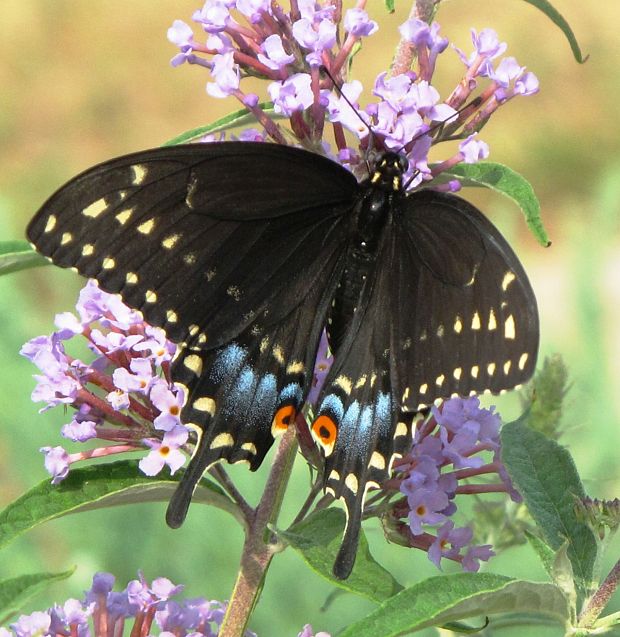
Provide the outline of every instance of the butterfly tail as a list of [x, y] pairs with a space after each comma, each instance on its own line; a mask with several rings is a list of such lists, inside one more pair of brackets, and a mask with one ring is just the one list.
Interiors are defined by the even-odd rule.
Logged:
[[207, 448], [211, 438], [206, 435], [202, 435], [187, 468], [183, 474], [179, 483], [169, 503], [166, 513], [166, 522], [170, 528], [179, 528], [183, 523], [186, 517], [193, 494], [198, 483], [207, 469], [222, 457], [221, 450]]
[[356, 496], [350, 499], [345, 496], [344, 498], [347, 517], [347, 522], [342, 542], [332, 569], [332, 573], [337, 579], [344, 580], [348, 578], [353, 568], [357, 553], [363, 509], [363, 492], [360, 496]]

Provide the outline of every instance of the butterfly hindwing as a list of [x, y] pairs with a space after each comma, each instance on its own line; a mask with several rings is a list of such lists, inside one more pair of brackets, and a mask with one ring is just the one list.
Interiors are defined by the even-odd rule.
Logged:
[[389, 303], [385, 295], [389, 289], [393, 268], [395, 234], [389, 221], [381, 238], [374, 275], [366, 278], [359, 298], [357, 308], [345, 337], [336, 354], [319, 401], [311, 432], [325, 455], [324, 485], [327, 491], [343, 500], [347, 514], [347, 525], [342, 545], [334, 566], [334, 574], [341, 579], [348, 577], [354, 562], [365, 497], [368, 488], [378, 488], [388, 475], [393, 460], [405, 452], [411, 440], [411, 416], [401, 418], [398, 402], [394, 399], [391, 380], [396, 364], [390, 354], [391, 337], [390, 320], [385, 314]]
[[276, 324], [266, 325], [258, 319], [233, 341], [216, 350], [203, 350], [196, 341], [181, 350], [172, 367], [172, 378], [185, 386], [187, 399], [181, 415], [182, 421], [199, 432], [198, 444], [189, 465], [169, 506], [167, 518], [169, 526], [178, 527], [183, 521], [195, 486], [206, 469], [219, 460], [231, 462], [246, 461], [253, 471], [258, 468], [277, 435], [283, 433], [294, 421], [303, 404], [312, 383], [314, 362], [329, 303], [342, 268], [342, 256], [337, 242], [325, 246], [323, 267], [317, 280], [305, 290], [300, 302], [290, 314]]

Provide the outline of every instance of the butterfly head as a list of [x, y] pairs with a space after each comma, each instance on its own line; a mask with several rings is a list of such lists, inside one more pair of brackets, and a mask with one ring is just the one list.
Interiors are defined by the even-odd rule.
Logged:
[[374, 166], [374, 170], [370, 177], [370, 182], [377, 188], [387, 191], [399, 192], [403, 186], [403, 174], [407, 171], [409, 163], [405, 155], [398, 153], [388, 151], [379, 156]]

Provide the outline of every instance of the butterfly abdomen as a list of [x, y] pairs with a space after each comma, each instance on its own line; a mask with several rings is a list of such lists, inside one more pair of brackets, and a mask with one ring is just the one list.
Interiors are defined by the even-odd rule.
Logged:
[[359, 305], [359, 301], [368, 282], [374, 279], [372, 275], [380, 255], [381, 240], [385, 233], [385, 228], [389, 224], [394, 210], [399, 207], [395, 205], [395, 200], [403, 197], [399, 191], [389, 191], [369, 180], [362, 186], [363, 190], [356, 205], [352, 211], [345, 264], [332, 304], [328, 319], [327, 331], [331, 349], [336, 353]]

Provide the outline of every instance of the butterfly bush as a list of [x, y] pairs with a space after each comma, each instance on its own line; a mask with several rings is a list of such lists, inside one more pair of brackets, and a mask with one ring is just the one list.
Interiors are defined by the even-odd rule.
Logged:
[[[138, 578], [129, 582], [122, 592], [112, 591], [116, 580], [111, 573], [99, 572], [94, 575], [92, 585], [82, 600], [69, 599], [48, 609], [21, 616], [7, 628], [0, 628], [0, 637], [108, 637], [112, 635], [121, 636], [127, 628], [126, 634], [168, 637], [217, 637], [227, 606], [225, 602], [200, 598], [183, 599], [179, 601], [171, 599], [181, 593], [184, 587], [173, 583], [165, 577], [156, 578], [150, 584], [140, 572]], [[329, 637], [328, 633], [313, 633], [311, 626], [306, 625], [297, 637]], [[257, 637], [253, 631], [245, 630], [244, 637]]]
[[[208, 0], [192, 17], [195, 27], [176, 19], [168, 31], [168, 39], [180, 49], [171, 61], [174, 67], [185, 63], [203, 67], [209, 76], [205, 91], [214, 98], [235, 97], [253, 114], [263, 130], [251, 127], [237, 133], [237, 140], [288, 142], [280, 123], [285, 119], [296, 144], [324, 153], [362, 177], [367, 175], [366, 157], [372, 152], [390, 149], [408, 154], [408, 188], [429, 183], [437, 189], [457, 191], [461, 184], [447, 173], [458, 163], [474, 163], [487, 157], [490, 149], [477, 135], [496, 109], [516, 95], [529, 95], [539, 90], [536, 77], [510, 57], [502, 57], [507, 47], [490, 28], [471, 32], [473, 51], [454, 50], [466, 69], [452, 92], [443, 99], [432, 83], [439, 57], [450, 47], [438, 24], [410, 19], [400, 26], [401, 42], [416, 51], [415, 71], [378, 75], [371, 90], [376, 100], [361, 107], [365, 87], [357, 80], [346, 81], [348, 62], [362, 40], [376, 33], [379, 25], [369, 17], [364, 0], [344, 12], [340, 2], [295, 1], [288, 12], [269, 0]], [[140, 451], [139, 469], [152, 477], [167, 467], [172, 475], [183, 465], [192, 448], [190, 433], [179, 418], [186, 398], [182, 388], [171, 381], [170, 367], [177, 348], [161, 330], [145, 323], [141, 314], [125, 306], [118, 296], [107, 294], [90, 280], [79, 296], [76, 313], [59, 313], [54, 334], [33, 338], [20, 351], [39, 368], [32, 400], [45, 403], [41, 412], [60, 404], [75, 409], [60, 434], [74, 443], [88, 443], [89, 449], [71, 453], [61, 446], [44, 446], [45, 466], [55, 485], [65, 479], [73, 463], [91, 458]], [[500, 460], [499, 413], [481, 407], [477, 397], [449, 399], [416, 424], [410, 452], [394, 463], [392, 476], [369, 501], [364, 515], [381, 517], [389, 540], [423, 550], [438, 568], [444, 558], [460, 563], [464, 570], [474, 571], [494, 554], [489, 545], [476, 545], [470, 526], [456, 526], [457, 495], [503, 493], [519, 501]], [[332, 361], [324, 334], [317, 357], [308, 404], [315, 404]], [[444, 161], [429, 164], [428, 153], [435, 144], [457, 140], [458, 150]], [[308, 434], [300, 427], [300, 448], [312, 465], [322, 462]], [[84, 361], [67, 353], [69, 340], [85, 340], [93, 360]], [[244, 87], [249, 76], [266, 80], [267, 103]], [[202, 141], [222, 140], [225, 133], [211, 134]], [[330, 126], [331, 143], [325, 141]]]
[[[469, 53], [453, 48], [465, 66], [464, 74], [450, 95], [443, 99], [432, 83], [439, 56], [447, 50], [450, 42], [440, 34], [440, 25], [412, 18], [400, 26], [400, 36], [417, 54], [416, 68], [403, 73], [379, 73], [370, 91], [378, 100], [359, 106], [365, 90], [360, 80], [347, 81], [347, 65], [363, 39], [377, 33], [379, 26], [366, 12], [366, 0], [358, 0], [356, 6], [343, 12], [342, 1], [296, 0], [288, 12], [270, 0], [209, 0], [191, 16], [195, 27], [176, 19], [168, 31], [168, 39], [180, 49], [170, 62], [176, 67], [185, 63], [204, 67], [210, 76], [205, 88], [211, 97], [235, 97], [253, 114], [264, 130], [247, 129], [238, 134], [239, 140], [272, 140], [285, 145], [288, 138], [271, 114], [287, 119], [297, 144], [325, 153], [364, 178], [367, 174], [366, 158], [370, 151], [394, 150], [408, 154], [409, 166], [405, 181], [410, 189], [435, 179], [434, 188], [453, 191], [460, 189], [460, 182], [446, 173], [458, 163], [474, 163], [489, 156], [488, 145], [477, 134], [497, 108], [517, 95], [529, 95], [538, 92], [538, 80], [512, 57], [501, 57], [507, 48], [492, 29], [471, 30], [473, 50]], [[429, 165], [428, 157], [431, 147], [441, 142], [459, 140], [457, 151], [445, 160]], [[245, 78], [264, 78], [269, 103], [261, 103], [257, 94], [245, 89]], [[326, 143], [326, 122], [331, 126], [333, 145]], [[224, 138], [210, 134], [205, 141]], [[339, 84], [339, 90], [334, 89], [332, 78]]]

